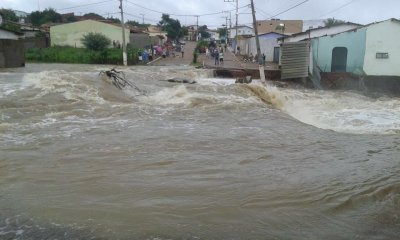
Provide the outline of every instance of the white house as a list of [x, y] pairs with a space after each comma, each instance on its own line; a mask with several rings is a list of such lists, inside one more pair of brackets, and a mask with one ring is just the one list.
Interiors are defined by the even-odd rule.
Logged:
[[[281, 34], [274, 32], [269, 32], [271, 33], [260, 34], [259, 37], [260, 46], [261, 54], [264, 54], [266, 57], [265, 61], [272, 62], [277, 62], [279, 61], [279, 57], [280, 45], [278, 42], [278, 38], [285, 36]], [[250, 55], [256, 56], [257, 52], [257, 48], [256, 43], [255, 36], [251, 36], [253, 37], [244, 38], [239, 40], [238, 42], [238, 46], [240, 46], [240, 54], [246, 55]]]
[[[253, 27], [252, 29], [251, 27], [244, 25], [238, 25], [237, 28], [237, 35], [240, 36], [249, 36], [254, 35]], [[230, 39], [234, 39], [236, 35], [236, 28], [234, 27], [229, 29], [229, 37]]]

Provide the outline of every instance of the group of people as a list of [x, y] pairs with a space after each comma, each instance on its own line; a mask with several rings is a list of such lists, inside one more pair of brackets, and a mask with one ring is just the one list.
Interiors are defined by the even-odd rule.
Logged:
[[149, 48], [145, 48], [143, 51], [138, 53], [139, 57], [139, 61], [146, 63], [153, 60], [154, 59], [158, 56], [165, 58], [171, 56], [176, 57], [175, 52], [178, 51], [182, 54], [181, 55], [182, 59], [184, 56], [184, 45], [179, 45], [181, 46], [176, 47], [170, 42], [166, 42], [162, 47], [160, 46], [150, 46]]
[[[217, 47], [214, 47], [206, 48], [205, 53], [207, 58], [213, 58], [214, 60], [215, 65], [218, 65], [223, 64], [224, 60], [224, 48], [221, 46]], [[225, 52], [226, 50], [226, 45], [225, 47]]]

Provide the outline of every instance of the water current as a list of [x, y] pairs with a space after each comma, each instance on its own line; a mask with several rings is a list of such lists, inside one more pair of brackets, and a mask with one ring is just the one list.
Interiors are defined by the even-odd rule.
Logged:
[[[209, 71], [187, 67], [139, 67], [119, 68], [146, 94], [140, 94], [130, 87], [121, 91], [101, 79], [97, 74], [102, 70], [107, 70], [111, 66], [40, 64], [30, 64], [25, 68], [0, 70], [0, 239], [298, 239], [400, 239], [400, 99], [382, 96], [373, 98], [349, 91], [325, 91], [288, 87], [263, 86], [257, 82], [249, 85], [235, 84], [233, 79], [217, 79], [212, 77]], [[172, 77], [180, 77], [196, 80], [197, 84], [170, 83], [162, 80]]]

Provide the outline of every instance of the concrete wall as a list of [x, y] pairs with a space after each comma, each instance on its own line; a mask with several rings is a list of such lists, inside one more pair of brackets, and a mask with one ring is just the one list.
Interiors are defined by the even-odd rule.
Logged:
[[8, 68], [21, 67], [25, 65], [25, 53], [24, 44], [23, 40], [0, 39], [0, 68]]
[[[364, 70], [367, 75], [388, 76], [400, 76], [400, 69], [399, 65], [400, 61], [400, 23], [395, 20], [389, 20], [384, 22], [372, 25], [367, 28], [366, 48], [364, 66]], [[376, 59], [376, 53], [388, 53], [389, 57], [386, 59]]]
[[20, 37], [12, 32], [7, 31], [2, 29], [0, 29], [0, 39], [9, 39], [18, 40], [19, 38]]
[[25, 49], [40, 48], [44, 48], [49, 47], [49, 39], [46, 37], [40, 37], [36, 38], [25, 38], [24, 41], [24, 45]]
[[332, 56], [332, 52], [335, 47], [346, 47], [348, 51], [347, 56], [347, 65], [346, 72], [353, 72], [363, 70], [364, 62], [365, 51], [366, 37], [366, 29], [364, 28], [348, 32], [341, 33], [336, 35], [323, 37], [312, 40], [313, 59], [315, 64], [324, 72], [331, 72]]
[[[111, 41], [119, 41], [122, 45], [122, 32], [121, 27], [113, 25], [92, 20], [83, 21], [65, 24], [54, 26], [50, 28], [50, 32], [51, 44], [53, 46], [57, 45], [62, 46], [70, 46], [79, 48], [83, 47], [81, 40], [84, 35], [91, 32], [97, 33], [101, 33], [108, 37]], [[126, 43], [129, 43], [129, 30], [125, 28], [125, 37]], [[113, 45], [111, 43], [110, 47]]]

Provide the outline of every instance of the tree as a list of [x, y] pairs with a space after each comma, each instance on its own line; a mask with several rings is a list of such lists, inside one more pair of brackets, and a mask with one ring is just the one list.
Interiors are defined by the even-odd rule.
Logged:
[[104, 50], [111, 44], [111, 40], [103, 34], [101, 33], [87, 33], [89, 34], [85, 34], [81, 40], [82, 44], [88, 49], [96, 51], [100, 51]]
[[107, 20], [111, 21], [113, 23], [119, 23], [120, 24], [121, 23], [120, 19], [111, 17], [110, 17], [105, 20]]
[[6, 9], [2, 8], [1, 10], [0, 8], [0, 13], [3, 17], [3, 20], [6, 21], [18, 22], [19, 20], [19, 19], [16, 15], [14, 11], [10, 9]]
[[57, 13], [54, 9], [50, 8], [49, 8], [42, 11], [36, 11], [31, 13], [28, 17], [28, 18], [33, 25], [39, 26], [46, 23], [58, 23], [62, 22], [62, 18], [61, 14]]
[[170, 18], [170, 16], [166, 14], [162, 14], [162, 19], [158, 24], [158, 26], [160, 26], [162, 30], [167, 32], [167, 37], [172, 40], [174, 40], [178, 39], [183, 36], [184, 36], [183, 33], [181, 25], [179, 21], [179, 20], [174, 19]]
[[325, 20], [324, 21], [325, 27], [329, 27], [343, 24], [344, 23], [346, 22], [342, 20], [338, 20], [333, 18], [329, 18]]
[[208, 32], [207, 31], [208, 29], [206, 25], [202, 25], [204, 26], [200, 26], [198, 29], [198, 33], [201, 34], [201, 39], [207, 39], [211, 37], [211, 34]]
[[227, 29], [225, 28], [218, 28], [217, 31], [220, 37], [225, 36], [227, 36]]
[[88, 14], [84, 14], [83, 16], [89, 19], [96, 20], [104, 20], [106, 19], [102, 16], [98, 14], [94, 13], [86, 13]]

